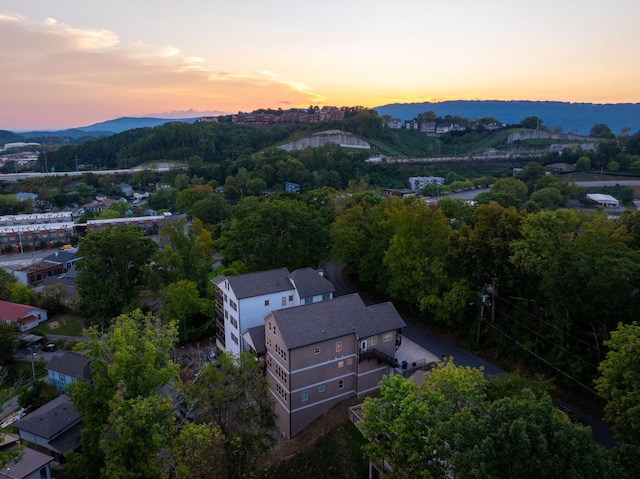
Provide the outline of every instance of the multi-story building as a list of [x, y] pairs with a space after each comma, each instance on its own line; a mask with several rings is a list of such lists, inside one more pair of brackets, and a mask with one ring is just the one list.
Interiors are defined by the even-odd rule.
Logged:
[[441, 186], [445, 185], [445, 178], [439, 177], [430, 176], [428, 177], [410, 177], [408, 181], [409, 181], [410, 189], [413, 191], [421, 191], [426, 185], [431, 184]]
[[299, 269], [290, 273], [286, 268], [276, 269], [233, 276], [218, 276], [212, 280], [215, 296], [216, 327], [216, 343], [219, 348], [229, 353], [238, 354], [246, 349], [242, 335], [245, 330], [264, 324], [264, 316], [270, 311], [323, 301], [332, 300], [335, 289], [332, 283], [325, 278], [317, 271], [310, 268]]
[[368, 394], [378, 389], [380, 380], [391, 373], [398, 364], [395, 354], [402, 341], [401, 331], [406, 325], [391, 302], [366, 306], [358, 294], [351, 294], [328, 301], [273, 311], [264, 316], [267, 376], [270, 391], [275, 400], [278, 428], [286, 438], [292, 437], [318, 417], [345, 398]]

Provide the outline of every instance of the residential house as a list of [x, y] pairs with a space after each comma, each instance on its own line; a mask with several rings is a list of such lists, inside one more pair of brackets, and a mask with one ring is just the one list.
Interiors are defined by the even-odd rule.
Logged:
[[71, 383], [80, 379], [90, 379], [90, 368], [89, 366], [90, 360], [81, 355], [70, 351], [65, 351], [60, 355], [54, 355], [47, 364], [46, 369], [49, 381], [58, 391], [65, 392]]
[[11, 461], [5, 465], [0, 471], [0, 479], [52, 479], [52, 476], [50, 464], [54, 459], [50, 456], [29, 448], [24, 448], [20, 459], [16, 461]]
[[15, 276], [19, 283], [28, 286], [34, 286], [42, 282], [45, 278], [60, 275], [64, 273], [64, 266], [60, 263], [47, 261], [43, 259], [38, 260], [34, 259], [33, 261], [27, 263], [9, 264], [3, 266], [3, 269], [11, 273]]
[[80, 435], [82, 426], [80, 414], [73, 407], [70, 399], [65, 393], [42, 406], [15, 423], [14, 426], [18, 432], [21, 439], [31, 448], [51, 456], [58, 462], [64, 462], [64, 456], [69, 452], [77, 449], [80, 445]]
[[42, 322], [48, 320], [47, 312], [46, 310], [32, 306], [9, 302], [0, 300], [0, 320], [4, 320], [6, 323], [15, 324], [22, 333], [36, 327]]
[[43, 258], [43, 260], [48, 262], [62, 265], [64, 272], [68, 271], [75, 262], [82, 258], [76, 256], [75, 251], [55, 251], [54, 253]]
[[436, 122], [434, 121], [428, 121], [420, 123], [420, 131], [425, 133], [426, 134], [435, 134], [436, 132]]
[[216, 342], [220, 349], [233, 354], [238, 354], [245, 349], [242, 333], [249, 328], [262, 325], [264, 316], [272, 310], [286, 308], [323, 301], [332, 300], [335, 289], [333, 284], [312, 268], [302, 268], [291, 273], [285, 268], [270, 270], [225, 277], [220, 275], [213, 279], [217, 331]]
[[126, 183], [120, 183], [118, 186], [120, 190], [125, 197], [131, 197], [133, 194], [133, 187], [130, 185]]
[[358, 294], [351, 294], [328, 301], [273, 311], [265, 316], [265, 333], [267, 376], [270, 392], [275, 400], [275, 410], [278, 417], [276, 424], [284, 437], [291, 438], [318, 417], [346, 398], [368, 394], [378, 389], [380, 380], [391, 373], [398, 364], [395, 354], [402, 341], [401, 331], [406, 324], [390, 302], [366, 306]]
[[443, 134], [447, 133], [451, 131], [453, 127], [453, 124], [449, 122], [438, 122], [436, 126], [436, 134]]

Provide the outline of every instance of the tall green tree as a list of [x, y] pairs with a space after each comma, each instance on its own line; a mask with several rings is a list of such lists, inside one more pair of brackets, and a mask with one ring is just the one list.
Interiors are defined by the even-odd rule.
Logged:
[[212, 320], [213, 304], [211, 300], [201, 297], [196, 284], [188, 280], [181, 280], [175, 283], [172, 283], [165, 289], [163, 294], [165, 306], [165, 315], [178, 326], [179, 336], [181, 342], [192, 340], [200, 339], [208, 329], [212, 327]]
[[77, 262], [77, 270], [76, 285], [80, 294], [79, 309], [94, 324], [104, 325], [115, 316], [122, 313], [123, 309], [137, 297], [138, 289], [143, 283], [143, 272], [156, 250], [156, 243], [151, 239], [144, 236], [142, 231], [134, 225], [114, 228], [110, 227], [102, 231], [90, 232], [81, 242], [78, 249], [78, 254], [82, 259]]
[[371, 461], [386, 461], [392, 470], [388, 477], [397, 478], [411, 477], [436, 478], [464, 477], [469, 478], [501, 478], [530, 477], [554, 479], [558, 477], [583, 478], [619, 477], [608, 455], [592, 442], [590, 429], [572, 423], [555, 408], [549, 396], [544, 393], [536, 394], [529, 389], [520, 389], [517, 393], [491, 399], [487, 395], [489, 385], [480, 370], [455, 367], [452, 361], [446, 361], [424, 375], [425, 382], [419, 385], [398, 375], [385, 378], [381, 384], [380, 398], [365, 398], [362, 431], [371, 442], [363, 447]]
[[170, 355], [177, 338], [177, 332], [174, 324], [164, 325], [159, 319], [137, 310], [129, 314], [118, 316], [103, 335], [96, 327], [87, 330], [86, 357], [90, 358], [91, 381], [82, 380], [73, 382], [70, 386], [70, 395], [74, 407], [81, 415], [84, 427], [81, 437], [81, 452], [70, 456], [67, 467], [72, 477], [92, 477], [98, 470], [103, 477], [117, 478], [124, 477], [160, 477], [162, 459], [158, 454], [169, 438], [172, 413], [167, 398], [157, 391], [177, 379], [178, 366], [171, 361]]
[[187, 391], [196, 401], [196, 409], [201, 412], [202, 418], [222, 433], [224, 440], [225, 461], [227, 465], [227, 475], [220, 477], [235, 478], [251, 477], [260, 458], [264, 458], [274, 444], [274, 439], [271, 433], [275, 418], [273, 406], [262, 364], [250, 354], [243, 352], [239, 356], [221, 355], [203, 369], [197, 381], [192, 384]]
[[597, 391], [608, 401], [605, 407], [605, 419], [613, 428], [618, 445], [615, 451], [618, 460], [628, 472], [630, 477], [640, 477], [640, 471], [637, 466], [640, 462], [640, 357], [638, 353], [640, 349], [640, 325], [636, 322], [629, 324], [619, 324], [617, 329], [611, 332], [611, 339], [606, 342], [609, 351], [605, 359], [599, 366], [600, 376], [596, 382]]
[[182, 280], [189, 280], [195, 284], [202, 295], [206, 293], [208, 282], [207, 276], [211, 266], [214, 245], [210, 232], [203, 227], [203, 222], [196, 218], [188, 224], [184, 218], [176, 222], [166, 222], [160, 230], [160, 237], [169, 243], [164, 249], [158, 252], [157, 268], [167, 285]]
[[302, 199], [284, 197], [259, 199], [247, 198], [235, 208], [233, 217], [217, 243], [224, 255], [225, 264], [229, 264], [233, 261], [240, 260], [252, 270], [262, 270], [284, 266], [291, 270], [303, 267], [316, 267], [329, 256], [329, 225], [324, 216], [318, 209], [308, 206]]

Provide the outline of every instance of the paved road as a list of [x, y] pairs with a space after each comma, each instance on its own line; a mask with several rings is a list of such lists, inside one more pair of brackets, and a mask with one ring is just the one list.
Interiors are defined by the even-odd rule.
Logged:
[[[429, 331], [421, 325], [404, 318], [407, 325], [403, 333], [406, 337], [438, 357], [453, 357], [456, 366], [465, 366], [477, 368], [482, 367], [486, 376], [505, 373], [504, 371], [492, 364], [451, 343], [445, 339]], [[611, 429], [600, 421], [581, 412], [571, 405], [560, 403], [572, 410], [584, 423], [592, 428], [594, 441], [603, 448], [610, 449], [616, 445]], [[334, 285], [336, 289], [335, 295], [338, 296], [357, 292], [354, 286], [345, 281], [343, 274], [343, 266], [330, 263], [325, 268], [328, 278]], [[366, 304], [373, 304], [375, 300], [361, 295]]]

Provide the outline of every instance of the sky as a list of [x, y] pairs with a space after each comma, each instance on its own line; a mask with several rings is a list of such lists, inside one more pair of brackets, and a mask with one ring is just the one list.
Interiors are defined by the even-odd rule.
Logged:
[[13, 131], [80, 127], [125, 116], [179, 118], [247, 112], [259, 108], [305, 108], [312, 105], [377, 107], [385, 104], [451, 100], [543, 100], [602, 103], [640, 103], [640, 65], [638, 61], [640, 4], [637, 0], [539, 0], [531, 3], [502, 0], [403, 0], [325, 0], [319, 3], [302, 0], [95, 0], [1, 0], [0, 5], [0, 129]]

